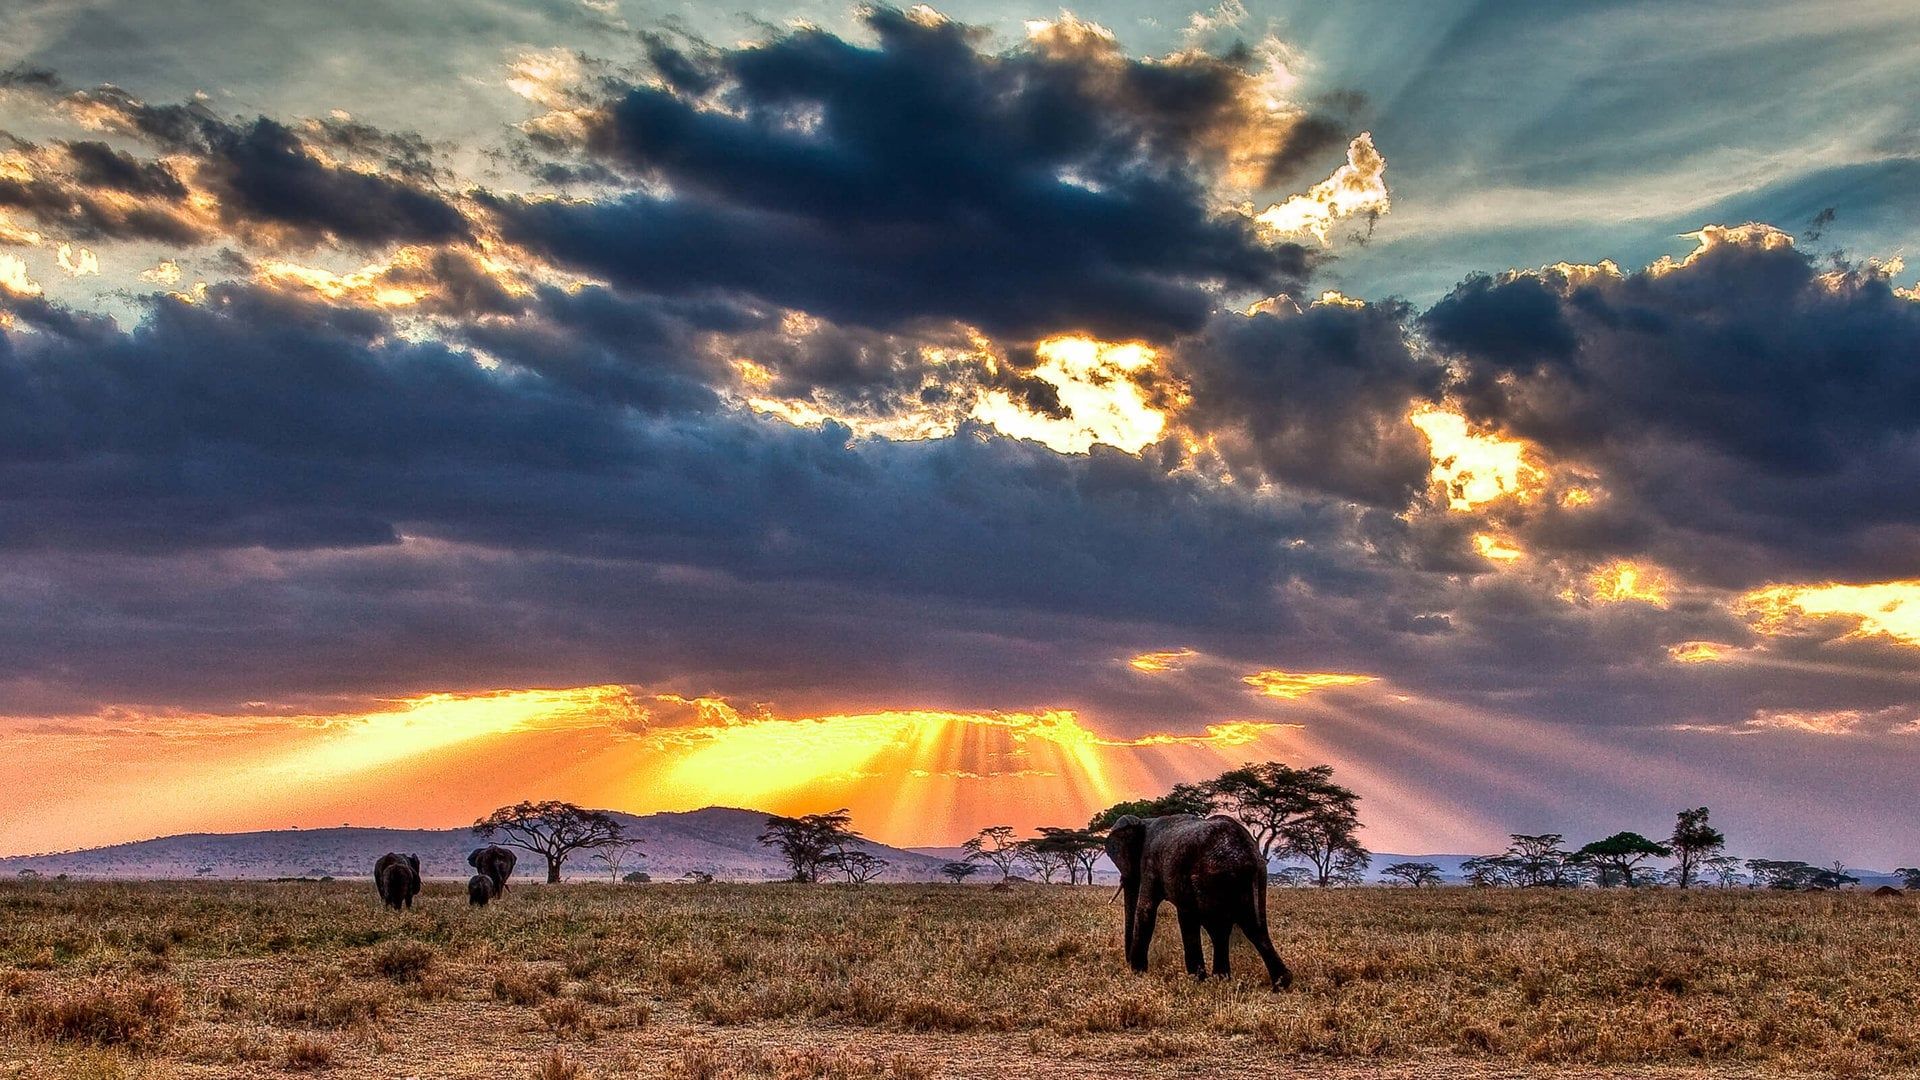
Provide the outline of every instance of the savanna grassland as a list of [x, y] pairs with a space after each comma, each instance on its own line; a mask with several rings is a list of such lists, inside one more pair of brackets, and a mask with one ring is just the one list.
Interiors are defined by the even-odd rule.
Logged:
[[452, 885], [430, 884], [411, 914], [381, 911], [369, 883], [45, 883], [0, 884], [0, 1077], [87, 1076], [673, 1077], [1200, 1076], [1235, 1067], [1323, 1076], [1900, 1074], [1920, 1070], [1920, 911], [1910, 898], [1752, 892], [1404, 890], [1275, 891], [1269, 905], [1275, 940], [1299, 978], [1292, 993], [1269, 994], [1250, 946], [1236, 938], [1234, 979], [1196, 984], [1180, 974], [1177, 926], [1165, 911], [1149, 976], [1128, 974], [1119, 955], [1120, 914], [1107, 889], [1030, 886], [513, 886], [500, 904], [472, 910]]

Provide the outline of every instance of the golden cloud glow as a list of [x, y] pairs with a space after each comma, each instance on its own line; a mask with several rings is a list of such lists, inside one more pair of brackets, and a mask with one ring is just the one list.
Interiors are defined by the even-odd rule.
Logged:
[[1133, 454], [1161, 437], [1167, 417], [1149, 404], [1136, 378], [1154, 367], [1159, 356], [1153, 348], [1141, 342], [1114, 343], [1070, 334], [1046, 339], [1034, 346], [1040, 362], [1026, 373], [1053, 386], [1067, 415], [1059, 418], [1034, 413], [1000, 390], [987, 390], [974, 405], [972, 416], [1013, 437], [1035, 440], [1063, 453], [1086, 453], [1094, 443], [1103, 443]]
[[1737, 226], [1707, 225], [1697, 232], [1682, 234], [1683, 238], [1695, 240], [1697, 247], [1678, 262], [1670, 256], [1663, 256], [1647, 269], [1650, 276], [1660, 276], [1688, 266], [1718, 247], [1726, 246], [1758, 248], [1762, 250], [1776, 250], [1794, 247], [1794, 236], [1771, 225], [1753, 222]]
[[1905, 645], [1920, 645], [1920, 581], [1907, 580], [1866, 584], [1782, 585], [1751, 592], [1742, 600], [1750, 616], [1763, 632], [1778, 633], [1791, 623], [1795, 615], [1817, 617], [1845, 617], [1859, 620], [1853, 636], [1884, 636]]
[[32, 279], [23, 260], [10, 254], [0, 254], [0, 290], [19, 297], [39, 296], [42, 291], [40, 286]]
[[1658, 571], [1623, 559], [1594, 570], [1588, 578], [1589, 594], [1593, 599], [1604, 602], [1638, 601], [1664, 607], [1667, 603], [1667, 592], [1670, 586], [1665, 576]]
[[[1087, 727], [1073, 711], [989, 712], [895, 710], [789, 717], [740, 710], [718, 698], [648, 695], [620, 685], [414, 696], [357, 712], [300, 712], [258, 704], [232, 714], [144, 713], [131, 709], [66, 720], [0, 719], [11, 763], [37, 780], [0, 789], [0, 851], [47, 848], [41, 838], [89, 844], [167, 832], [339, 823], [377, 812], [379, 825], [443, 828], [520, 798], [554, 797], [637, 812], [729, 804], [787, 814], [849, 805], [863, 831], [889, 842], [937, 842], [993, 823], [1074, 824], [1122, 797], [1214, 772], [1252, 756], [1285, 753], [1278, 741], [1297, 726], [1241, 720], [1210, 724], [1203, 731], [1113, 735]], [[414, 792], [403, 807], [391, 804], [392, 790]], [[113, 775], [111, 785], [81, 782], [81, 776]]]
[[1689, 664], [1714, 663], [1724, 660], [1733, 647], [1710, 641], [1697, 640], [1678, 643], [1668, 648], [1668, 656], [1675, 662]]
[[1280, 236], [1311, 235], [1324, 245], [1331, 230], [1337, 222], [1359, 215], [1374, 217], [1386, 214], [1390, 208], [1390, 195], [1384, 180], [1386, 161], [1374, 146], [1370, 133], [1364, 132], [1354, 138], [1348, 149], [1347, 161], [1325, 180], [1315, 185], [1306, 192], [1269, 207], [1254, 217], [1256, 223], [1273, 234]]
[[1474, 535], [1473, 540], [1476, 549], [1483, 557], [1496, 562], [1513, 562], [1522, 559], [1524, 552], [1509, 541], [1486, 533]]
[[100, 274], [100, 263], [98, 257], [92, 250], [83, 247], [77, 248], [67, 243], [62, 243], [57, 247], [56, 261], [59, 268], [70, 276], [77, 277]]
[[4, 212], [0, 212], [0, 244], [27, 246], [37, 246], [42, 240], [41, 234], [33, 230], [16, 226]]
[[1871, 713], [1860, 710], [1757, 710], [1747, 722], [1749, 728], [1793, 731], [1825, 735], [1845, 735], [1854, 733]]
[[1433, 465], [1431, 479], [1444, 489], [1450, 509], [1464, 511], [1509, 495], [1525, 500], [1536, 494], [1546, 479], [1541, 470], [1527, 461], [1525, 443], [1471, 430], [1463, 415], [1427, 407], [1410, 415], [1409, 421], [1427, 437]]
[[181, 280], [182, 272], [178, 264], [171, 260], [164, 260], [154, 266], [140, 272], [139, 276], [143, 280], [154, 284], [169, 285], [177, 284]]
[[1136, 655], [1127, 661], [1128, 665], [1138, 671], [1146, 673], [1157, 673], [1181, 669], [1187, 661], [1198, 655], [1195, 650], [1188, 648], [1147, 652]]
[[1269, 669], [1243, 676], [1242, 681], [1260, 695], [1285, 700], [1296, 700], [1321, 691], [1367, 684], [1377, 681], [1377, 676], [1349, 673], [1303, 673]]

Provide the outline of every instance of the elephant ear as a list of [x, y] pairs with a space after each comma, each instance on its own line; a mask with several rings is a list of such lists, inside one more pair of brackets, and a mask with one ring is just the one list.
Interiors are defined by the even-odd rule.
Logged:
[[1106, 841], [1106, 850], [1109, 858], [1120, 872], [1123, 882], [1136, 881], [1139, 875], [1146, 823], [1138, 817], [1128, 815], [1120, 818], [1110, 827]]
[[406, 858], [408, 863], [416, 874], [419, 872], [420, 862], [417, 855], [410, 854]]
[[486, 852], [487, 848], [477, 848], [472, 850], [467, 858], [468, 864], [477, 870], [481, 868], [481, 856]]

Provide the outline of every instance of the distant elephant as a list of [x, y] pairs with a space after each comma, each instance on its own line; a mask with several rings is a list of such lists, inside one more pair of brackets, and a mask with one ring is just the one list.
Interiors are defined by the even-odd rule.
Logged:
[[490, 878], [483, 874], [476, 874], [471, 876], [467, 885], [470, 906], [485, 906], [492, 897], [493, 884]]
[[1213, 944], [1213, 975], [1229, 975], [1229, 944], [1233, 927], [1239, 926], [1262, 957], [1273, 989], [1282, 991], [1292, 984], [1292, 974], [1278, 956], [1269, 938], [1266, 915], [1266, 864], [1259, 847], [1245, 827], [1235, 819], [1218, 815], [1204, 819], [1186, 814], [1143, 819], [1128, 815], [1115, 822], [1107, 835], [1106, 852], [1120, 872], [1126, 906], [1125, 949], [1130, 966], [1141, 973], [1148, 969], [1148, 951], [1161, 901], [1172, 900], [1180, 922], [1186, 970], [1197, 979], [1206, 977], [1199, 935], [1203, 927]]
[[467, 861], [480, 874], [488, 878], [491, 884], [490, 899], [497, 899], [504, 891], [517, 862], [517, 856], [511, 849], [497, 845], [490, 845], [472, 850]]
[[374, 869], [376, 888], [384, 904], [394, 910], [410, 909], [414, 898], [420, 891], [421, 883], [418, 855], [405, 855], [389, 852], [378, 859]]

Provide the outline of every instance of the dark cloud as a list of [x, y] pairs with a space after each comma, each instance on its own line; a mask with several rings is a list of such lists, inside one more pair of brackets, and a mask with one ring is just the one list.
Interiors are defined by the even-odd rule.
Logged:
[[841, 322], [888, 328], [928, 317], [956, 319], [1015, 337], [1078, 329], [1110, 336], [1156, 335], [1198, 327], [1214, 304], [1214, 287], [1269, 292], [1298, 281], [1308, 264], [1301, 247], [1263, 241], [1245, 217], [1216, 210], [1212, 185], [1242, 155], [1269, 172], [1300, 153], [1292, 128], [1249, 111], [1254, 76], [1237, 60], [1198, 54], [1157, 65], [1129, 59], [1093, 37], [989, 54], [975, 30], [879, 8], [865, 16], [876, 43], [868, 48], [810, 28], [737, 49], [687, 49], [652, 41], [659, 85], [633, 85], [585, 115], [584, 154], [656, 187], [596, 202], [491, 198], [506, 234], [543, 255], [606, 277], [625, 288], [667, 293], [737, 292]]
[[1181, 421], [1212, 440], [1229, 461], [1296, 488], [1327, 493], [1367, 503], [1401, 507], [1426, 490], [1431, 463], [1425, 439], [1406, 420], [1413, 407], [1436, 401], [1448, 382], [1446, 369], [1431, 357], [1410, 348], [1405, 332], [1406, 309], [1398, 304], [1319, 303], [1298, 312], [1284, 303], [1256, 315], [1222, 314], [1177, 348], [1174, 371], [1186, 381], [1191, 399], [1179, 414]]
[[1834, 577], [1881, 580], [1920, 573], [1912, 552], [1920, 515], [1920, 371], [1911, 360], [1920, 334], [1920, 305], [1894, 293], [1885, 275], [1867, 268], [1824, 270], [1780, 240], [1756, 232], [1716, 240], [1683, 264], [1623, 276], [1552, 272], [1469, 282], [1426, 315], [1425, 330], [1462, 365], [1464, 399], [1473, 415], [1536, 443], [1550, 455], [1596, 473], [1609, 498], [1592, 509], [1543, 511], [1533, 536], [1554, 548], [1600, 546], [1645, 553], [1698, 579], [1730, 585]]
[[[0, 206], [24, 210], [43, 224], [86, 238], [136, 238], [183, 244], [207, 239], [224, 229], [267, 244], [335, 242], [368, 247], [398, 242], [442, 243], [468, 238], [471, 231], [462, 213], [432, 185], [437, 174], [430, 146], [417, 136], [338, 119], [308, 122], [301, 133], [271, 118], [233, 119], [218, 115], [202, 103], [152, 105], [112, 85], [61, 94], [58, 81], [50, 76], [37, 80], [16, 77], [11, 87], [40, 91], [91, 125], [194, 161], [190, 177], [162, 161], [144, 161], [99, 141], [61, 142], [44, 150], [27, 144], [33, 166], [30, 179], [0, 178]], [[212, 197], [212, 217], [189, 202], [190, 184]], [[369, 168], [359, 170], [336, 158], [364, 157]]]

